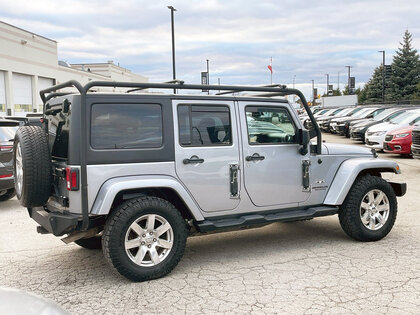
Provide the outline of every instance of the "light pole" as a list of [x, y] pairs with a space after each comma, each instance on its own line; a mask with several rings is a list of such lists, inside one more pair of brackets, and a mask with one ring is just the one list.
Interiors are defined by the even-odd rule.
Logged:
[[348, 68], [348, 85], [349, 95], [351, 95], [350, 82], [350, 73], [352, 66], [344, 66]]
[[[174, 24], [174, 11], [176, 11], [176, 9], [172, 6], [168, 6], [168, 7], [171, 11], [171, 23], [172, 41], [172, 57], [173, 75], [173, 80], [176, 80], [175, 60], [175, 43]], [[174, 94], [176, 94], [176, 89], [174, 89]]]
[[338, 80], [338, 91], [340, 91], [340, 71], [338, 71], [338, 78], [337, 76]]
[[[208, 82], [206, 83], [210, 85], [209, 74], [209, 59], [206, 59], [207, 67], [207, 78]], [[210, 90], [208, 90], [208, 95], [210, 94]]]
[[327, 82], [326, 85], [327, 83], [326, 96], [329, 96], [329, 74], [325, 74], [327, 78]]
[[312, 81], [312, 104], [313, 106], [315, 101], [314, 86], [314, 80], [310, 80]]
[[384, 104], [385, 100], [385, 51], [383, 50], [377, 51], [383, 54], [382, 58], [383, 56], [382, 69], [382, 101]]

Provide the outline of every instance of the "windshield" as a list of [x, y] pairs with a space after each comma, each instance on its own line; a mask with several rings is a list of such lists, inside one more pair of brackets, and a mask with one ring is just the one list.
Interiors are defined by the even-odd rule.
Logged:
[[408, 111], [390, 120], [389, 122], [395, 124], [402, 124], [410, 122], [416, 115], [420, 115], [420, 112], [416, 112]]
[[355, 114], [359, 112], [362, 108], [360, 107], [356, 108], [354, 108], [348, 116], [353, 116], [353, 118]]
[[365, 108], [359, 111], [351, 117], [359, 118], [362, 118], [365, 113], [373, 109], [371, 108]]
[[345, 109], [336, 116], [342, 117], [345, 116], [348, 116], [351, 111], [352, 113], [353, 109], [351, 108], [347, 108]]
[[388, 109], [386, 110], [385, 110], [381, 113], [377, 115], [377, 116], [372, 119], [376, 121], [381, 121], [386, 118], [392, 113], [396, 110], [392, 109]]

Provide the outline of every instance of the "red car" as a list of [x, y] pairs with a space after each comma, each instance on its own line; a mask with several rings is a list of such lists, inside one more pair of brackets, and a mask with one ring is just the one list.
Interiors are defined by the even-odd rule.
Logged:
[[390, 153], [394, 153], [398, 154], [407, 155], [411, 154], [412, 135], [412, 131], [415, 125], [411, 126], [406, 126], [395, 130], [387, 134], [385, 138], [384, 145], [384, 152]]

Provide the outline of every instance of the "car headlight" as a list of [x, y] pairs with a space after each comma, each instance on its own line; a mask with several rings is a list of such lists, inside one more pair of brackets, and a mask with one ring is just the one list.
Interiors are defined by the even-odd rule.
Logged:
[[396, 138], [403, 138], [409, 136], [409, 133], [400, 133], [402, 134], [397, 134], [393, 136]]
[[386, 131], [377, 131], [379, 132], [374, 132], [370, 135], [375, 136], [380, 136], [386, 133]]

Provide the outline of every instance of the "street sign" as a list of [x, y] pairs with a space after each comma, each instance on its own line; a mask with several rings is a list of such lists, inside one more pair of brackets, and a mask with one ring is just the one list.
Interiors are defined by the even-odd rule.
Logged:
[[355, 77], [350, 77], [350, 89], [355, 89]]
[[[209, 83], [209, 73], [207, 72], [201, 72], [201, 84], [204, 85], [208, 85]], [[202, 89], [202, 92], [207, 92], [210, 90], [206, 89]]]

